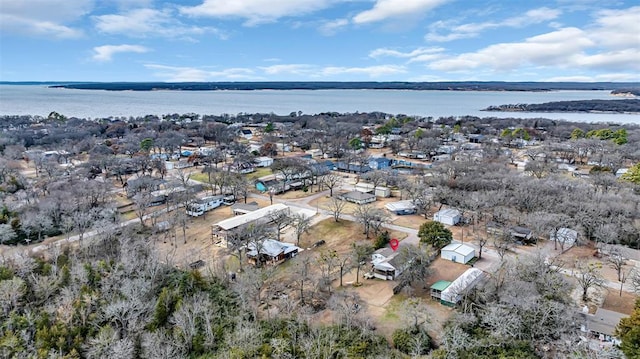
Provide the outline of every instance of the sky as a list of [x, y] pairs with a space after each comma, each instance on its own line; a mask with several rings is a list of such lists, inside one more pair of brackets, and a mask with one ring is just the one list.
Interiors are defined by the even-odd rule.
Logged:
[[0, 81], [63, 81], [130, 82], [235, 81], [591, 81], [640, 82], [640, 0], [264, 0], [0, 0]]

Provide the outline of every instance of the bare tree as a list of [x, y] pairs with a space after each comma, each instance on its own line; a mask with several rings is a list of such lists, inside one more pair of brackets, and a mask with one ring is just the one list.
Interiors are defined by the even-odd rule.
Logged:
[[365, 205], [361, 205], [356, 208], [354, 215], [356, 219], [363, 227], [363, 232], [368, 240], [370, 232], [373, 232], [374, 235], [378, 233], [383, 223], [389, 222], [389, 217], [385, 211], [381, 209], [372, 206], [372, 205], [367, 204]]
[[508, 233], [503, 233], [498, 235], [494, 236], [493, 245], [502, 262], [504, 261], [504, 257], [509, 250], [513, 247], [513, 242], [510, 237]]
[[312, 274], [311, 270], [312, 268], [312, 264], [311, 257], [306, 256], [300, 260], [296, 263], [298, 269], [295, 281], [296, 281], [299, 289], [300, 301], [302, 305], [306, 304], [305, 301], [305, 291], [309, 287], [305, 287], [312, 279]]
[[343, 201], [335, 197], [331, 197], [330, 201], [328, 205], [329, 210], [331, 211], [335, 222], [338, 222], [341, 215], [344, 210], [346, 205], [345, 201]]
[[483, 248], [485, 247], [488, 241], [488, 236], [476, 235], [475, 238], [478, 244], [479, 248], [479, 252], [478, 259], [481, 259], [482, 257]]
[[609, 255], [607, 260], [610, 265], [617, 273], [618, 281], [622, 281], [622, 272], [627, 259], [623, 250], [620, 248], [613, 245], [609, 247]]
[[631, 270], [630, 274], [631, 284], [635, 293], [640, 294], [640, 267], [636, 266]]
[[588, 263], [576, 262], [576, 269], [575, 276], [577, 280], [579, 286], [582, 290], [582, 300], [587, 302], [588, 298], [588, 290], [595, 287], [600, 287], [604, 285], [605, 281], [600, 272], [601, 266], [595, 263]]
[[367, 244], [359, 244], [353, 243], [351, 252], [352, 258], [352, 262], [356, 269], [356, 285], [360, 284], [359, 280], [361, 267], [365, 264], [367, 260], [373, 251], [373, 247]]
[[311, 218], [300, 213], [293, 215], [292, 224], [295, 230], [296, 238], [296, 245], [298, 246], [300, 245], [300, 241], [302, 234], [307, 233], [310, 227], [311, 222]]
[[320, 255], [317, 260], [321, 274], [320, 281], [320, 285], [326, 288], [330, 295], [331, 292], [331, 284], [335, 270], [336, 268], [340, 266], [340, 259], [335, 249], [330, 251], [323, 251]]
[[322, 184], [328, 188], [329, 188], [330, 192], [330, 196], [333, 197], [333, 190], [341, 183], [342, 179], [339, 175], [331, 172], [322, 177]]
[[227, 243], [232, 255], [238, 259], [240, 272], [243, 270], [243, 253], [245, 252], [247, 245], [251, 242], [257, 242], [262, 240], [268, 236], [268, 230], [263, 226], [258, 226], [254, 224], [249, 224], [251, 225], [241, 227], [232, 231], [233, 232], [227, 234]]
[[278, 242], [280, 239], [281, 231], [288, 226], [293, 223], [293, 219], [288, 212], [284, 211], [273, 211], [268, 214], [269, 221], [275, 225], [276, 234]]
[[422, 299], [413, 297], [408, 299], [404, 300], [401, 306], [401, 315], [404, 319], [404, 323], [409, 323], [414, 331], [417, 331], [421, 328], [425, 327], [430, 321], [428, 310], [428, 306], [424, 302]]

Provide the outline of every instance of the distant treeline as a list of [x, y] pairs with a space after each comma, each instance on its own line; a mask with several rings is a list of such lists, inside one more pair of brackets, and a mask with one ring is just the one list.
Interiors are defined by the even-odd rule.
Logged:
[[620, 88], [622, 89], [617, 89], [612, 91], [611, 93], [615, 95], [627, 95], [640, 96], [640, 88]]
[[591, 112], [640, 113], [640, 99], [625, 99], [623, 100], [587, 100], [565, 101], [550, 102], [539, 104], [512, 104], [496, 106], [491, 106], [482, 110], [484, 111], [517, 112]]
[[541, 91], [564, 90], [614, 90], [634, 88], [640, 88], [640, 84], [634, 83], [617, 83], [607, 82], [587, 83], [565, 82], [186, 82], [174, 83], [152, 82], [115, 82], [111, 83], [63, 83], [50, 86], [57, 88], [124, 91], [182, 90], [191, 91], [232, 90], [317, 90], [340, 89], [369, 89], [392, 90], [440, 90], [463, 91]]

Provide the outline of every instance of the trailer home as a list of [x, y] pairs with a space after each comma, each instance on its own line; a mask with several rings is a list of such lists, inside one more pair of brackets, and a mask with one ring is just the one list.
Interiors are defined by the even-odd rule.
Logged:
[[209, 196], [202, 198], [197, 199], [187, 205], [186, 212], [189, 215], [195, 217], [201, 216], [205, 213], [216, 208], [220, 207], [223, 203], [225, 196], [221, 195], [216, 196]]

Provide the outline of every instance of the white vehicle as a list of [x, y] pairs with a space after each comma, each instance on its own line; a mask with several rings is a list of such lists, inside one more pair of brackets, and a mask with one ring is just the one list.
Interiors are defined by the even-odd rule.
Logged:
[[198, 199], [192, 202], [187, 205], [186, 213], [191, 216], [197, 217], [202, 215], [206, 212], [221, 206], [223, 204], [224, 196], [219, 195], [217, 196], [210, 196]]

